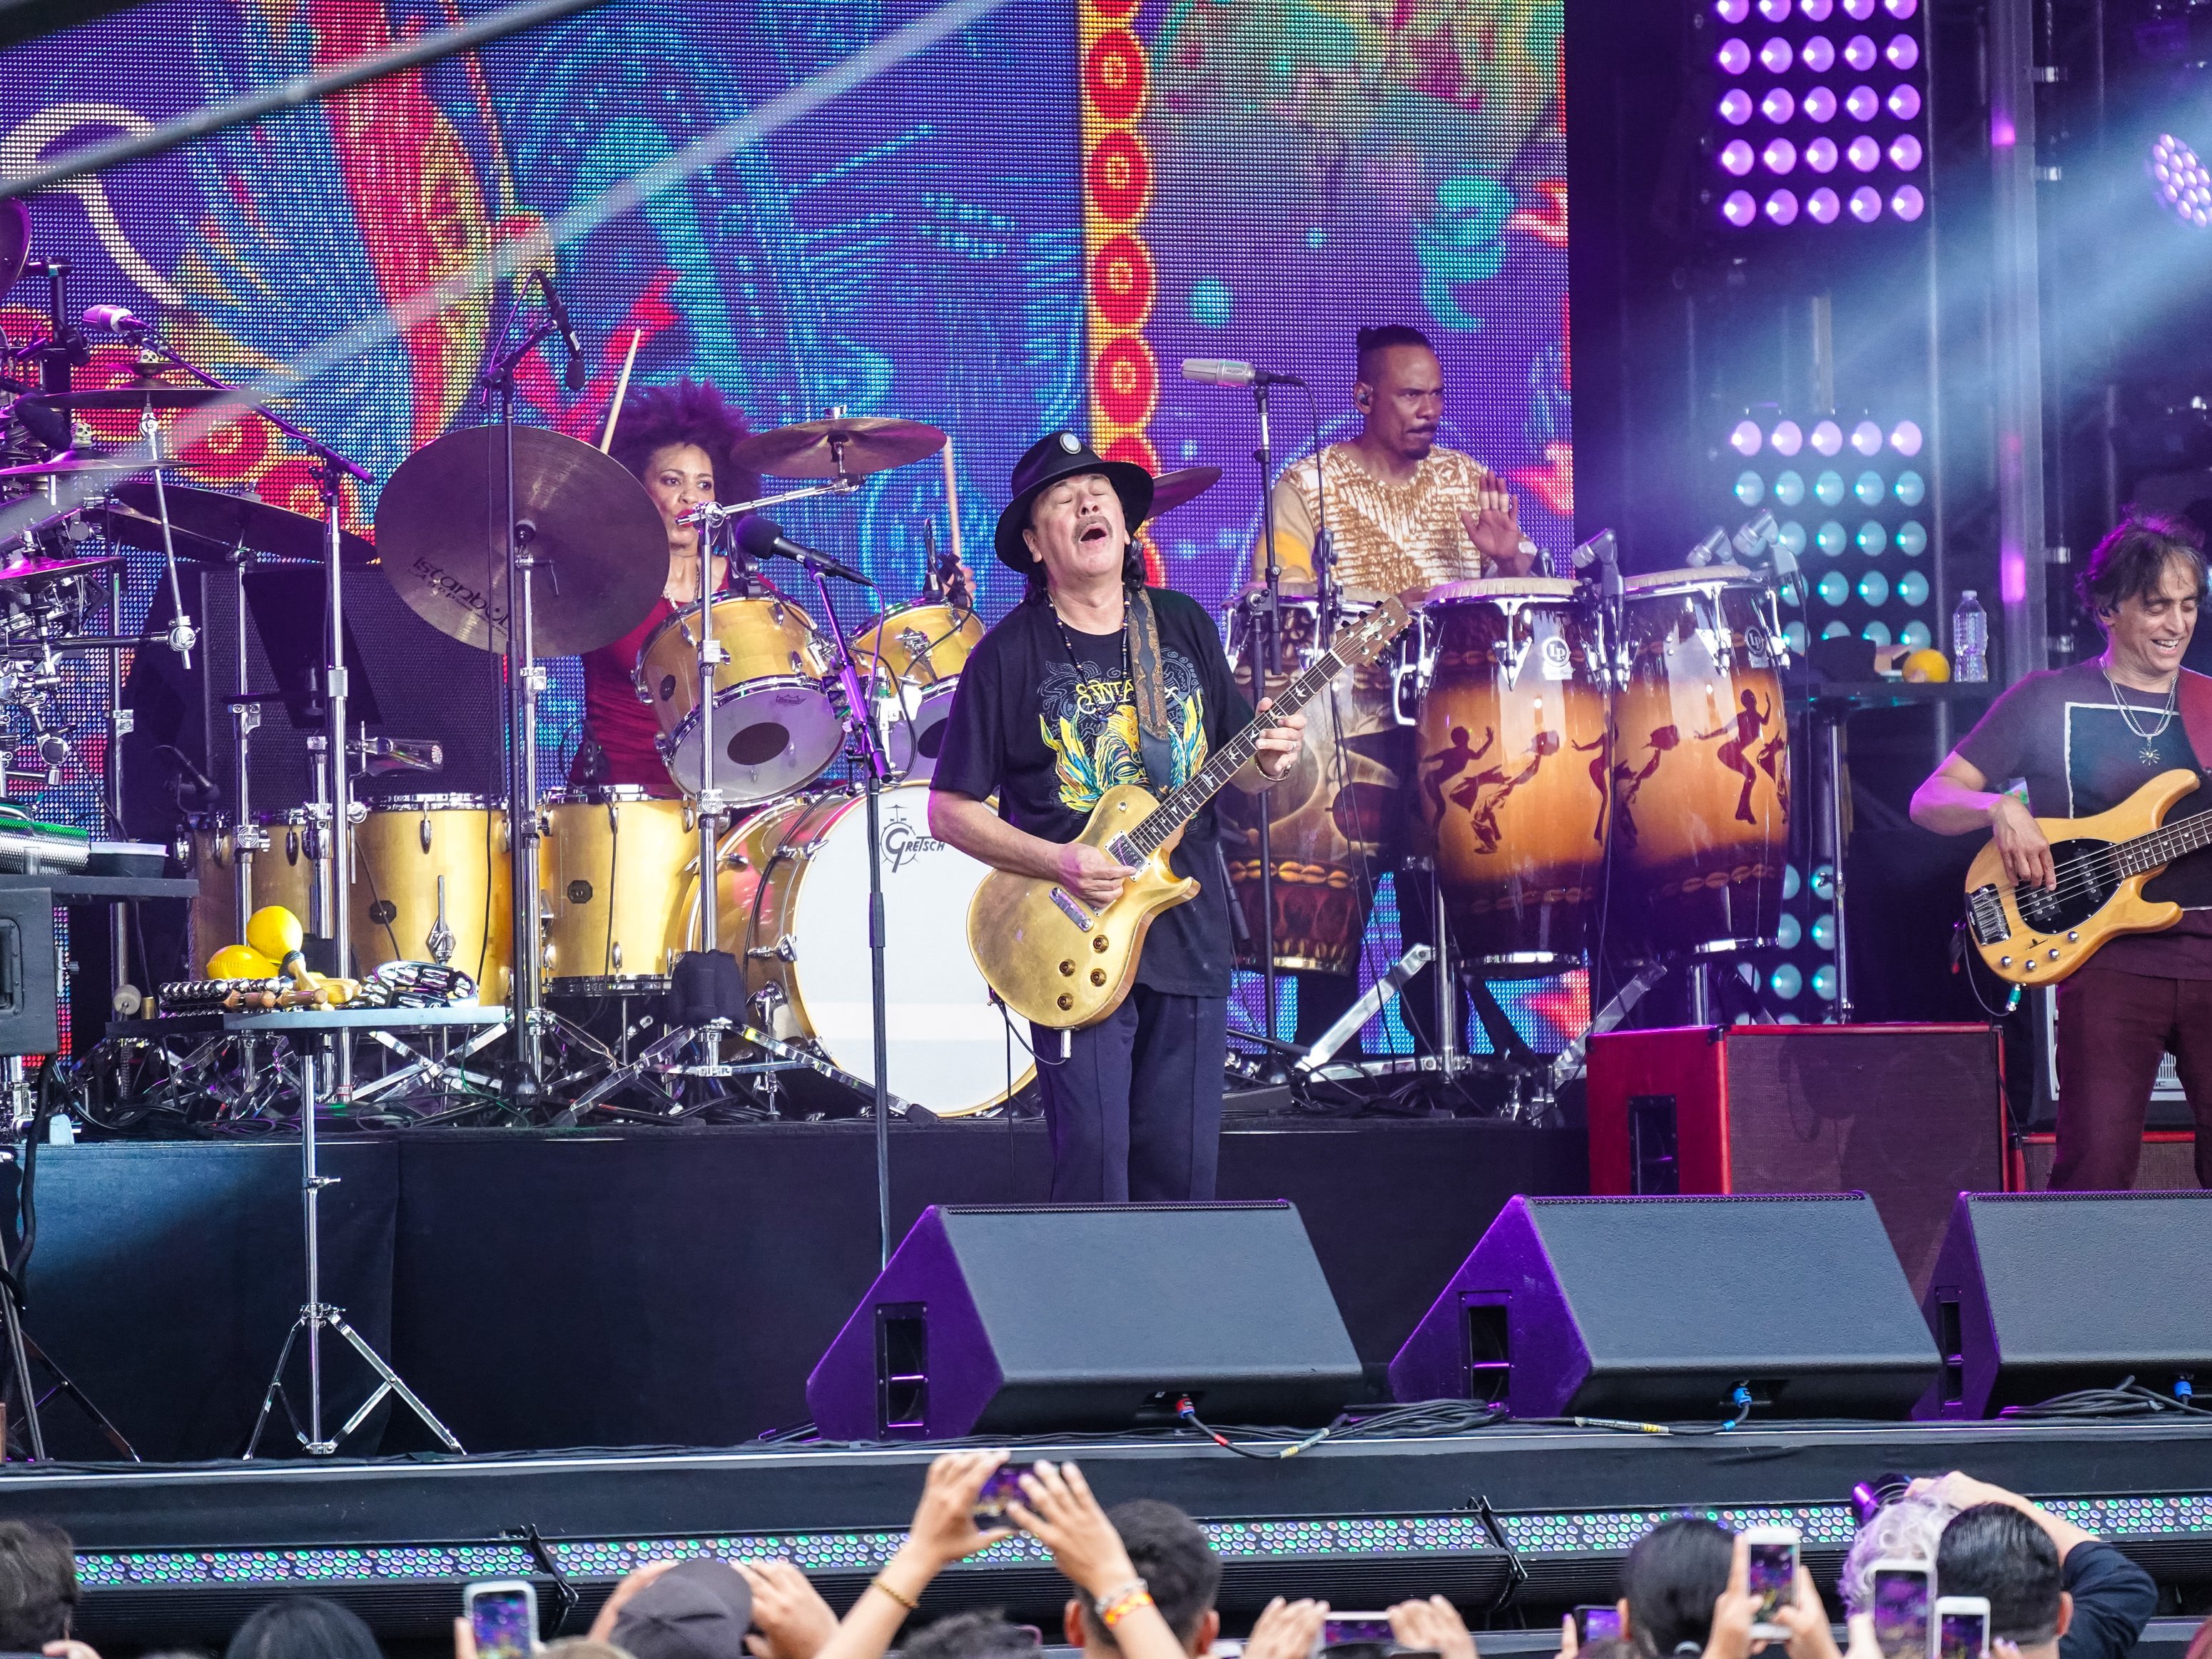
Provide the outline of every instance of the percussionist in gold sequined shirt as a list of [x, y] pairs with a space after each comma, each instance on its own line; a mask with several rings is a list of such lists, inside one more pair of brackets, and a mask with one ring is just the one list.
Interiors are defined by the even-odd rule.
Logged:
[[[1353, 398], [1364, 420], [1357, 439], [1326, 447], [1320, 458], [1338, 584], [1419, 598], [1437, 584], [1486, 576], [1528, 574], [1538, 550], [1522, 533], [1514, 501], [1498, 476], [1470, 456], [1435, 444], [1446, 400], [1443, 369], [1428, 339], [1415, 327], [1395, 325], [1359, 331]], [[1315, 459], [1310, 457], [1285, 470], [1273, 490], [1277, 551], [1285, 581], [1309, 583], [1317, 507]], [[1255, 574], [1264, 574], [1266, 549], [1255, 548]]]

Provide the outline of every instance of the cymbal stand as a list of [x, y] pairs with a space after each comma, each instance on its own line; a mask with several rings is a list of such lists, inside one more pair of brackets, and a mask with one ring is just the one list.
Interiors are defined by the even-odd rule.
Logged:
[[[1252, 381], [1259, 439], [1254, 454], [1260, 475], [1265, 564], [1263, 589], [1246, 600], [1253, 700], [1255, 710], [1265, 697], [1267, 679], [1280, 669], [1281, 571], [1278, 556], [1273, 504], [1268, 377], [1256, 374]], [[1277, 1036], [1278, 982], [1275, 957], [1276, 922], [1270, 800], [1263, 794], [1255, 805], [1260, 870], [1259, 888], [1262, 922], [1260, 943], [1263, 997], [1263, 1030], [1269, 1038]]]

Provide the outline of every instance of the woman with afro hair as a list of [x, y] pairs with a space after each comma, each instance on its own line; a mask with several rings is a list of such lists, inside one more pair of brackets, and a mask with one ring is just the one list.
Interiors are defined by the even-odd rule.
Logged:
[[[636, 695], [634, 678], [639, 653], [648, 635], [679, 607], [696, 605], [702, 578], [700, 527], [679, 521], [684, 514], [708, 501], [754, 499], [760, 494], [760, 480], [732, 460], [732, 446], [749, 431], [745, 419], [711, 382], [689, 380], [643, 391], [627, 400], [617, 420], [611, 454], [640, 479], [662, 514], [668, 538], [668, 567], [663, 593], [650, 613], [622, 639], [582, 656], [585, 724], [568, 779], [573, 785], [635, 785], [665, 799], [680, 794], [654, 745], [659, 729], [654, 713]], [[703, 577], [717, 592], [728, 582], [727, 562], [717, 555]]]

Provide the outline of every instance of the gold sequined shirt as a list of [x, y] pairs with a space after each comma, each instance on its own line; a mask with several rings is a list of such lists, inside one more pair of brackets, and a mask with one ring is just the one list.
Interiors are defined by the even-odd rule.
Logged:
[[[1485, 507], [1504, 509], [1509, 497], [1498, 475], [1464, 453], [1437, 447], [1419, 463], [1410, 481], [1395, 483], [1370, 471], [1349, 443], [1332, 446], [1323, 452], [1328, 517], [1339, 583], [1395, 593], [1481, 577], [1490, 564], [1469, 536], [1466, 519], [1477, 518]], [[1279, 559], [1288, 574], [1309, 575], [1316, 509], [1316, 465], [1310, 457], [1286, 470], [1275, 486], [1273, 497]], [[1264, 565], [1264, 547], [1255, 562]]]

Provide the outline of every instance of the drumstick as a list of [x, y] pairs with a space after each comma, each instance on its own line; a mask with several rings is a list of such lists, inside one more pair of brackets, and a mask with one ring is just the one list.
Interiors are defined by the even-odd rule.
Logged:
[[617, 382], [599, 446], [603, 453], [609, 452], [635, 358], [641, 342], [642, 331], [641, 327], [635, 329]]
[[953, 441], [948, 433], [941, 453], [948, 503], [951, 550], [957, 562], [960, 558], [962, 550], [960, 521]]

